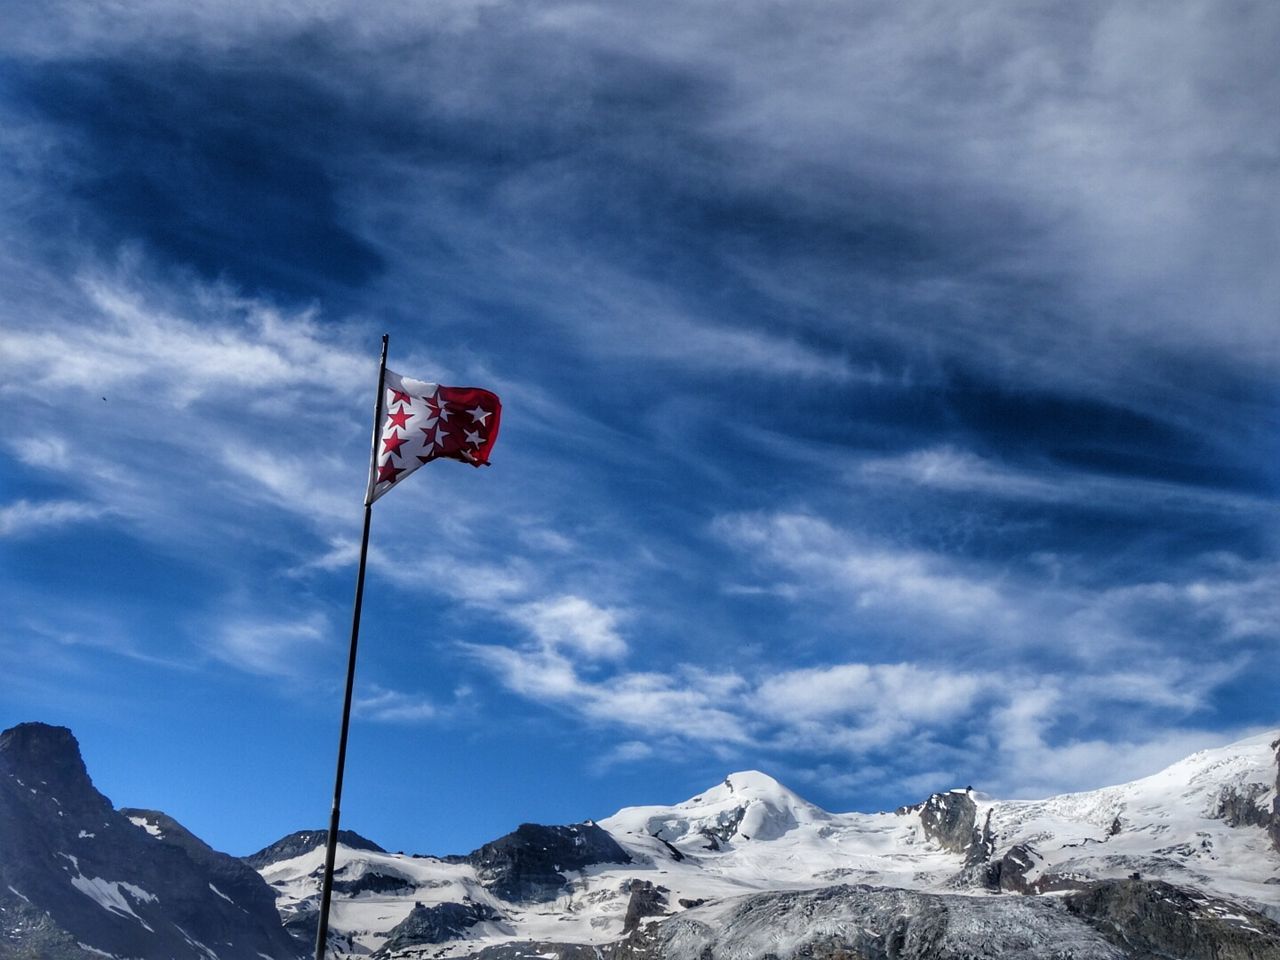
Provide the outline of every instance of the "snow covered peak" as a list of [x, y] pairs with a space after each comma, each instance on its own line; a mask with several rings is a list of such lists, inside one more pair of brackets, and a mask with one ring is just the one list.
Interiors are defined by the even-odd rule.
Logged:
[[[797, 804], [805, 806], [812, 806], [770, 775], [754, 770], [730, 773], [724, 781], [699, 795], [705, 801], [731, 796], [741, 799], [758, 799], [784, 806]], [[698, 798], [694, 798], [687, 802], [691, 803]]]
[[670, 806], [647, 806], [626, 808], [600, 824], [614, 834], [646, 835], [681, 848], [687, 845], [696, 850], [719, 850], [724, 845], [749, 840], [775, 840], [800, 825], [829, 820], [831, 815], [800, 797], [770, 776], [758, 771], [740, 771], [729, 775], [724, 781], [683, 802]]
[[[1236, 901], [1280, 919], [1280, 842], [1269, 839], [1277, 774], [1272, 734], [1196, 754], [1149, 778], [1099, 790], [1038, 800], [1002, 801], [956, 785], [895, 813], [827, 813], [759, 770], [737, 771], [686, 800], [670, 804], [630, 807], [597, 823], [630, 858], [587, 857], [571, 863], [548, 839], [548, 833], [572, 828], [524, 827], [467, 858], [420, 858], [340, 848], [333, 925], [368, 954], [394, 943], [398, 927], [460, 913], [467, 921], [431, 951], [438, 960], [474, 956], [484, 946], [565, 942], [599, 945], [624, 936], [644, 905], [637, 892], [649, 889], [662, 911], [705, 910], [700, 920], [714, 928], [743, 899], [771, 891], [803, 891], [835, 884], [866, 884], [889, 889], [898, 904], [903, 891], [1024, 894], [1069, 890], [1101, 879], [1125, 881], [1134, 874]], [[305, 856], [263, 868], [288, 916], [303, 916], [314, 902], [323, 850], [318, 847]], [[528, 877], [556, 888], [530, 897], [527, 886], [495, 883], [490, 853], [512, 837], [523, 837], [521, 869], [551, 863]], [[761, 934], [773, 939], [753, 955], [777, 950], [775, 915]], [[427, 952], [383, 952], [379, 956], [427, 956]], [[539, 949], [538, 956], [553, 957], [558, 951]]]

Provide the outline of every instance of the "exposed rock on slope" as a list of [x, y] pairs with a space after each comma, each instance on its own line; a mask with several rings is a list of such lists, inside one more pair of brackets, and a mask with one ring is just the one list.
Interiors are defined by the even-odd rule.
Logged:
[[479, 922], [498, 919], [499, 915], [485, 904], [445, 902], [428, 908], [419, 902], [415, 904], [408, 916], [390, 931], [386, 943], [375, 954], [376, 958], [390, 956], [409, 947], [439, 944], [455, 939]]
[[[635, 931], [626, 939], [598, 947], [601, 960], [766, 960], [1121, 960], [1155, 960], [1174, 957], [1184, 960], [1275, 960], [1280, 957], [1280, 927], [1259, 914], [1234, 912], [1223, 902], [1191, 897], [1164, 884], [1117, 880], [1065, 899], [979, 897], [935, 894], [862, 886], [841, 886], [812, 891], [763, 894], [693, 910]], [[580, 944], [508, 943], [476, 952], [471, 960], [583, 960]]]
[[991, 855], [993, 843], [990, 833], [989, 816], [981, 829], [978, 825], [978, 808], [972, 796], [971, 787], [933, 794], [923, 803], [899, 808], [895, 812], [901, 816], [917, 815], [926, 837], [939, 845], [942, 849], [964, 856], [966, 864], [971, 865], [984, 862]]
[[1176, 957], [1185, 960], [1257, 960], [1280, 956], [1280, 925], [1255, 912], [1220, 899], [1190, 893], [1162, 882], [1124, 880], [1099, 882], [1064, 899], [1069, 912], [1087, 920], [1128, 954], [1141, 957]]
[[632, 880], [623, 885], [629, 895], [622, 931], [629, 933], [640, 925], [640, 921], [646, 918], [663, 915], [666, 911], [667, 902], [666, 889], [655, 885], [649, 880]]
[[480, 883], [495, 895], [507, 901], [543, 901], [553, 899], [561, 892], [567, 881], [563, 871], [574, 871], [602, 863], [629, 863], [631, 859], [610, 834], [592, 822], [566, 826], [520, 825], [517, 830], [479, 848], [462, 859], [474, 867]]
[[863, 886], [837, 886], [814, 891], [762, 894], [717, 907], [701, 907], [636, 933], [612, 952], [608, 960], [718, 960], [722, 958], [771, 956], [779, 960], [803, 957], [807, 960], [986, 960], [995, 958], [1113, 960], [1127, 956], [1087, 923], [1068, 914], [1059, 903], [1045, 899], [961, 897]]
[[[261, 870], [266, 865], [302, 855], [327, 844], [327, 830], [302, 830], [290, 834], [251, 855], [242, 858], [244, 862], [255, 870]], [[340, 843], [353, 849], [368, 850], [383, 853], [383, 848], [373, 842], [350, 830], [339, 830], [338, 837]]]
[[243, 864], [204, 845], [167, 816], [151, 814], [152, 832], [121, 815], [92, 785], [70, 730], [31, 722], [0, 733], [0, 909], [0, 957], [81, 958], [106, 954], [150, 960], [207, 960], [214, 951], [221, 960], [253, 960], [296, 957], [294, 945], [282, 929], [270, 889]]
[[1272, 803], [1272, 813], [1271, 822], [1268, 829], [1275, 850], [1280, 854], [1280, 738], [1270, 744], [1275, 754], [1277, 762], [1277, 776], [1275, 782], [1275, 791]]

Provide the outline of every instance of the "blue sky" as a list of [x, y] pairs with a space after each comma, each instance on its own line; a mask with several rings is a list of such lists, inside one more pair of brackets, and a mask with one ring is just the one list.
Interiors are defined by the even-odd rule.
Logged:
[[568, 822], [691, 795], [736, 769], [762, 768], [828, 809], [885, 809], [958, 783], [1024, 797], [1130, 779], [1198, 748], [1278, 725], [1280, 318], [1277, 47], [1280, 7], [1266, 3], [755, 3], [610, 3], [273, 4], [236, 0], [201, 10], [168, 0], [117, 6], [83, 1], [0, 11], [0, 603], [0, 722], [41, 720], [73, 727], [97, 783], [117, 804], [163, 808], [217, 847], [242, 855], [328, 815], [380, 334], [391, 333], [391, 368], [411, 377], [494, 389], [506, 405], [492, 469], [433, 462], [376, 504], [343, 823], [396, 850], [461, 853], [525, 821]]

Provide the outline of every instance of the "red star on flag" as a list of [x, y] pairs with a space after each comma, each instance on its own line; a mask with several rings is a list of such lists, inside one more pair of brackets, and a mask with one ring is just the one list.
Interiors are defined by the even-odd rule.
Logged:
[[406, 438], [393, 433], [391, 436], [383, 438], [383, 451], [389, 453], [393, 456], [399, 456], [400, 447], [406, 442]]
[[[370, 473], [368, 502], [374, 501], [422, 465], [436, 459], [455, 459], [476, 466], [488, 465], [490, 453], [497, 436], [501, 412], [500, 399], [490, 391], [472, 387], [451, 387], [410, 379], [387, 369], [385, 373], [385, 401], [388, 409], [395, 408], [384, 420], [379, 435], [378, 453]], [[409, 431], [406, 424], [415, 418], [416, 431]]]

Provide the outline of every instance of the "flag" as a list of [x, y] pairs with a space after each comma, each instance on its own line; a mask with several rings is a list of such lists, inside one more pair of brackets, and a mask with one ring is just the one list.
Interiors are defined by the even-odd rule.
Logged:
[[371, 463], [366, 502], [371, 503], [424, 464], [438, 458], [456, 459], [478, 467], [488, 465], [489, 454], [497, 437], [501, 413], [499, 397], [486, 390], [469, 387], [448, 387], [404, 377], [387, 369], [384, 376], [383, 417]]

